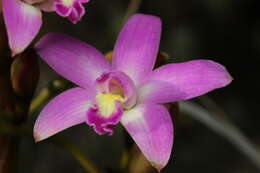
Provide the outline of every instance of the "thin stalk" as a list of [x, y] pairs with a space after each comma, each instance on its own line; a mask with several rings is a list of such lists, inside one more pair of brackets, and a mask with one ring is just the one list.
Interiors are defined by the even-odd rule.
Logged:
[[66, 81], [58, 79], [57, 79], [53, 81], [51, 81], [48, 85], [48, 87], [42, 89], [36, 97], [32, 100], [29, 110], [29, 115], [32, 115], [37, 111], [51, 98], [62, 91], [63, 91], [71, 87], [70, 83], [69, 83]]
[[53, 144], [63, 149], [71, 154], [81, 165], [85, 170], [86, 172], [93, 173], [101, 173], [99, 169], [97, 169], [91, 161], [83, 154], [82, 153], [73, 143], [69, 142], [64, 139], [58, 138], [59, 139], [55, 138], [57, 139], [51, 140], [52, 144]]
[[125, 21], [131, 16], [136, 13], [139, 9], [142, 2], [142, 0], [130, 0], [127, 10], [125, 15], [124, 20]]
[[260, 151], [258, 147], [253, 143], [235, 126], [229, 121], [219, 116], [212, 112], [210, 112], [205, 109], [199, 105], [195, 103], [187, 102], [180, 102], [180, 111], [190, 116], [194, 119], [200, 122], [221, 136], [225, 138], [240, 151], [253, 162], [255, 166], [260, 170]]
[[50, 93], [49, 88], [45, 88], [41, 90], [39, 94], [35, 97], [31, 103], [29, 110], [29, 115], [31, 115], [37, 111], [41, 106], [43, 106], [44, 103], [47, 102], [47, 101], [50, 97]]
[[16, 159], [17, 148], [19, 140], [20, 139], [16, 139], [18, 138], [10, 135], [4, 135], [0, 134], [0, 149], [1, 147], [0, 154], [0, 172], [3, 173], [10, 173], [15, 172], [17, 157]]
[[[2, 137], [0, 133], [0, 148], [2, 148], [2, 150], [0, 150], [0, 173], [11, 173], [10, 172], [11, 167], [10, 167], [6, 167], [9, 166], [10, 160], [9, 158], [13, 158], [10, 152], [13, 151], [14, 147], [12, 147], [15, 138], [17, 139], [18, 136], [31, 136], [32, 132], [31, 130], [32, 128], [29, 124], [29, 129], [28, 126], [17, 127], [9, 124], [4, 123], [4, 121], [0, 121], [0, 132], [3, 133]], [[61, 148], [72, 155], [81, 165], [86, 171], [86, 172], [93, 173], [100, 173], [100, 172], [88, 158], [84, 155], [82, 153], [74, 144], [69, 142], [62, 138], [54, 138], [49, 141], [50, 143]], [[13, 136], [15, 136], [13, 138], [9, 138]], [[7, 168], [8, 168], [9, 172], [7, 172]]]

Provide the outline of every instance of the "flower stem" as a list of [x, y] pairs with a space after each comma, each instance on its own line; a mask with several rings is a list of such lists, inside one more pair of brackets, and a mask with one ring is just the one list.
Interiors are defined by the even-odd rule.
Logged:
[[36, 97], [32, 100], [29, 111], [29, 115], [31, 115], [37, 111], [39, 109], [52, 97], [62, 91], [69, 88], [69, 85], [67, 81], [57, 79], [49, 83], [48, 87], [42, 89]]
[[[29, 114], [31, 115], [37, 111], [39, 109], [51, 98], [55, 95], [66, 89], [70, 88], [70, 84], [66, 81], [57, 79], [49, 83], [48, 87], [42, 89], [39, 93], [33, 100], [31, 104]], [[93, 173], [100, 173], [100, 172], [88, 158], [84, 155], [82, 153], [74, 144], [69, 142], [64, 139], [60, 138], [55, 138], [48, 141], [51, 143], [63, 149], [71, 154], [81, 165], [86, 171], [86, 172]]]
[[130, 0], [127, 10], [125, 16], [124, 21], [125, 21], [131, 16], [138, 11], [142, 2], [142, 0]]
[[52, 144], [53, 144], [63, 149], [71, 154], [81, 165], [87, 172], [92, 173], [100, 173], [100, 172], [88, 158], [83, 154], [82, 153], [74, 144], [64, 139], [58, 138], [56, 138], [51, 140]]
[[205, 109], [201, 106], [195, 103], [189, 102], [180, 102], [180, 111], [183, 113], [187, 114], [196, 120], [200, 122], [218, 134], [225, 138], [240, 151], [252, 161], [259, 170], [260, 170], [260, 151], [258, 147], [253, 143], [235, 126], [229, 121], [226, 120], [226, 119], [219, 116], [216, 113], [210, 112]]
[[1, 147], [0, 154], [0, 172], [3, 173], [11, 173], [15, 171], [15, 167], [17, 159], [16, 157], [17, 147], [19, 141], [16, 137], [8, 135], [4, 135], [0, 134], [0, 149]]
[[[9, 169], [12, 169], [6, 166], [9, 166], [11, 160], [8, 158], [13, 158], [12, 155], [11, 151], [15, 151], [14, 140], [18, 138], [18, 136], [31, 136], [32, 132], [31, 130], [32, 128], [28, 123], [27, 126], [25, 126], [17, 127], [10, 124], [8, 124], [0, 119], [0, 132], [4, 134], [2, 136], [0, 133], [0, 173], [10, 173], [10, 171], [8, 170], [9, 172], [1, 172], [3, 168], [7, 171], [7, 167]], [[50, 144], [53, 144], [63, 149], [72, 155], [81, 165], [86, 171], [86, 172], [93, 173], [100, 173], [100, 172], [88, 158], [84, 155], [81, 152], [75, 145], [62, 138], [57, 138], [52, 139], [49, 140]]]

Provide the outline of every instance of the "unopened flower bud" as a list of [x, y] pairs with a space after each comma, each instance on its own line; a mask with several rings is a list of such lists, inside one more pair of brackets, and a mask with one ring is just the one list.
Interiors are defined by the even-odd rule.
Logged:
[[39, 77], [39, 70], [37, 58], [37, 54], [32, 49], [24, 52], [15, 57], [15, 58], [11, 66], [11, 79], [13, 88], [16, 94], [21, 97], [27, 97], [31, 98], [37, 86], [38, 81]]
[[1, 57], [0, 60], [0, 115], [6, 114], [4, 115], [7, 115], [12, 114], [14, 111], [14, 92], [13, 92], [11, 83], [10, 78], [10, 71], [9, 71], [11, 60], [9, 57]]

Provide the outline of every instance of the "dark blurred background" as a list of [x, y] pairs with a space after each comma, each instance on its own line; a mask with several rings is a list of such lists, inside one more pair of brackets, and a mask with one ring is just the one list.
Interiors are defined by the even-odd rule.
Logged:
[[[163, 30], [161, 42], [161, 50], [169, 54], [171, 62], [179, 62], [194, 59], [212, 59], [226, 66], [234, 79], [231, 85], [213, 92], [207, 95], [212, 99], [229, 115], [229, 119], [251, 140], [260, 145], [260, 132], [259, 100], [258, 102], [260, 84], [259, 80], [260, 68], [260, 0], [143, 0], [138, 12], [151, 14], [159, 16], [163, 22]], [[174, 146], [170, 162], [161, 173], [186, 173], [193, 172], [208, 173], [256, 173], [260, 171], [236, 148], [229, 143], [225, 138], [221, 137], [203, 125], [184, 115], [180, 114], [176, 119], [174, 115], [176, 133]], [[71, 24], [68, 20], [60, 17], [55, 14], [44, 14], [44, 25], [38, 38], [48, 32], [61, 32], [71, 35], [88, 43], [105, 53], [112, 49], [123, 21], [129, 0], [92, 0], [86, 7], [86, 14], [81, 22], [76, 25]], [[87, 125], [83, 124], [69, 129], [59, 134], [76, 144], [83, 152], [91, 160], [106, 172], [113, 172], [120, 166], [119, 162], [125, 146], [132, 139], [126, 138], [122, 127], [117, 127], [114, 136], [98, 136]], [[19, 173], [49, 173], [64, 172], [83, 173], [84, 171], [80, 164], [68, 153], [46, 142], [35, 144], [30, 137], [23, 137], [19, 152]], [[58, 76], [41, 61], [41, 76], [38, 91], [47, 85], [50, 80]]]

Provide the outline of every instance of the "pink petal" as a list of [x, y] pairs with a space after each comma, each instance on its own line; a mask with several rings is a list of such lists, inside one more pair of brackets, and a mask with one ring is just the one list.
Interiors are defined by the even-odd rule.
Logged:
[[182, 100], [190, 99], [204, 94], [215, 89], [223, 87], [229, 84], [232, 80], [232, 78], [225, 68], [225, 67], [215, 62], [208, 60], [195, 60], [187, 62], [166, 65], [159, 68], [152, 72], [148, 78], [146, 83], [141, 86], [139, 90], [139, 103], [161, 103], [172, 102]]
[[18, 0], [3, 0], [2, 2], [3, 8], [3, 12], [4, 20], [6, 25], [9, 42], [9, 45], [12, 51], [13, 55], [20, 53], [28, 46], [37, 34], [39, 32], [42, 22], [42, 15], [40, 10], [30, 5]]
[[90, 106], [90, 100], [95, 96], [95, 92], [90, 89], [74, 88], [64, 92], [56, 97], [44, 107], [35, 123], [34, 130], [34, 137], [36, 142], [40, 141], [49, 137], [57, 133], [70, 127], [81, 123], [86, 121], [86, 115], [87, 111]]
[[148, 74], [152, 71], [158, 51], [160, 39], [161, 31], [161, 22], [159, 18], [154, 16], [138, 14], [130, 18], [121, 31], [115, 46], [113, 54], [113, 60], [112, 64], [113, 68], [123, 71], [133, 79], [136, 85]]
[[96, 79], [98, 77], [104, 72], [110, 71], [110, 65], [101, 53], [91, 46], [87, 44], [68, 36], [61, 34], [46, 34], [36, 45], [36, 49], [37, 53], [41, 56], [43, 60], [51, 66], [57, 73], [78, 85], [82, 87], [89, 86], [93, 86]]
[[164, 106], [160, 105], [139, 105], [133, 109], [124, 113], [122, 117], [121, 122], [128, 132], [132, 137], [138, 146], [145, 156], [159, 172], [167, 163], [169, 159], [171, 153], [173, 142], [173, 126], [171, 118], [167, 110]]

